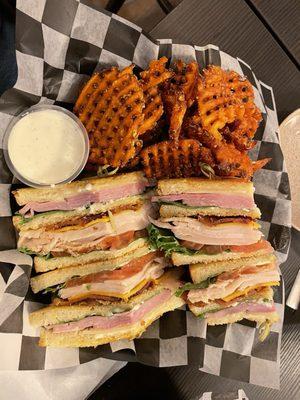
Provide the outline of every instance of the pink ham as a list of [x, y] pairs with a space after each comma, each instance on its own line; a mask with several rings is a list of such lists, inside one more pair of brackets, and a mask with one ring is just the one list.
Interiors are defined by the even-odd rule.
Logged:
[[243, 195], [227, 194], [215, 193], [217, 194], [209, 193], [189, 193], [187, 194], [175, 194], [159, 196], [153, 196], [151, 200], [154, 202], [162, 201], [167, 202], [171, 202], [182, 201], [182, 203], [188, 206], [197, 207], [216, 207], [227, 208], [248, 209], [252, 209], [255, 205], [253, 198], [248, 196]]
[[209, 226], [193, 218], [185, 217], [180, 218], [173, 217], [175, 218], [167, 218], [162, 221], [149, 218], [153, 224], [159, 227], [171, 230], [176, 237], [181, 240], [186, 240], [190, 242], [209, 245], [249, 245], [258, 242], [261, 238], [262, 234], [258, 229], [254, 229], [251, 224], [241, 223], [224, 223], [213, 226]]
[[79, 321], [70, 322], [64, 324], [50, 325], [45, 328], [52, 329], [54, 333], [58, 333], [80, 331], [89, 328], [103, 329], [104, 330], [111, 329], [117, 327], [130, 325], [138, 322], [144, 318], [150, 312], [157, 307], [170, 299], [171, 295], [171, 290], [165, 289], [164, 291], [153, 297], [141, 304], [138, 309], [122, 313], [116, 314], [110, 317], [95, 316], [87, 317]]
[[32, 216], [36, 212], [44, 212], [56, 210], [72, 210], [76, 208], [84, 206], [88, 204], [95, 203], [104, 203], [109, 201], [118, 199], [130, 196], [137, 195], [143, 192], [146, 186], [146, 182], [139, 182], [137, 183], [128, 184], [118, 187], [108, 188], [104, 188], [99, 191], [93, 192], [89, 191], [85, 191], [77, 194], [62, 201], [53, 201], [38, 203], [40, 202], [31, 202], [27, 203], [24, 207], [19, 210], [20, 214], [24, 215], [29, 212]]
[[229, 315], [241, 312], [256, 313], [263, 313], [274, 312], [276, 311], [274, 303], [270, 306], [264, 304], [254, 303], [242, 303], [236, 306], [232, 307], [231, 307], [217, 311], [212, 314], [207, 314], [208, 319], [209, 318], [218, 319], [226, 317]]

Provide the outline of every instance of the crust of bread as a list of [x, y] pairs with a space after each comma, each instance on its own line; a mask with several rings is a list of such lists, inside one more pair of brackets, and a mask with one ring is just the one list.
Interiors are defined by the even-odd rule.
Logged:
[[131, 196], [105, 203], [95, 203], [88, 208], [82, 207], [69, 211], [53, 211], [37, 214], [31, 219], [29, 217], [28, 222], [24, 222], [24, 217], [17, 215], [13, 217], [13, 223], [15, 227], [18, 231], [23, 231], [42, 228], [48, 225], [53, 225], [61, 222], [70, 220], [72, 218], [77, 217], [81, 217], [89, 215], [94, 215], [125, 206], [129, 208], [130, 206], [141, 205], [149, 200], [149, 193], [141, 195]]
[[96, 300], [91, 303], [87, 302], [82, 302], [70, 305], [50, 305], [33, 312], [29, 316], [29, 321], [32, 326], [37, 327], [63, 323], [82, 319], [86, 317], [95, 315], [102, 316], [109, 316], [115, 308], [126, 311], [130, 309], [157, 294], [164, 288], [160, 285], [155, 285], [155, 286], [145, 290], [140, 294], [138, 294], [130, 298], [127, 302], [123, 301], [119, 302], [110, 302], [109, 304], [100, 300]]
[[55, 333], [42, 327], [41, 330], [39, 345], [41, 346], [58, 347], [95, 347], [99, 345], [123, 339], [133, 339], [139, 337], [146, 329], [150, 325], [157, 319], [165, 313], [180, 307], [184, 304], [183, 300], [173, 295], [169, 300], [159, 307], [156, 308], [149, 313], [140, 321], [134, 324], [127, 326], [103, 330], [93, 328], [75, 332]]
[[175, 217], [182, 217], [199, 215], [206, 216], [210, 216], [231, 217], [238, 216], [249, 217], [253, 219], [258, 219], [261, 215], [260, 211], [256, 205], [253, 209], [234, 209], [215, 207], [196, 207], [178, 206], [171, 204], [162, 204], [160, 207], [160, 216], [164, 218]]
[[72, 256], [56, 257], [48, 259], [38, 256], [34, 258], [34, 263], [35, 271], [39, 273], [42, 272], [47, 272], [52, 270], [81, 265], [85, 265], [99, 261], [107, 261], [121, 258], [126, 255], [143, 247], [147, 246], [148, 242], [146, 238], [138, 238], [125, 247], [117, 250], [104, 250], [94, 251], [87, 253], [82, 254], [78, 256]]
[[147, 182], [147, 180], [141, 171], [140, 171], [100, 178], [96, 177], [77, 181], [52, 187], [37, 189], [29, 188], [19, 189], [12, 192], [17, 202], [21, 206], [33, 201], [37, 202], [58, 201], [64, 200], [65, 198], [73, 196], [79, 193], [88, 186], [88, 190], [97, 191], [109, 187], [119, 186], [128, 183], [143, 182]]
[[219, 179], [187, 178], [181, 178], [177, 179], [166, 179], [158, 181], [157, 188], [157, 194], [160, 195], [178, 194], [185, 193], [231, 193], [248, 194], [253, 195], [253, 183], [244, 181], [240, 179]]
[[215, 276], [220, 274], [226, 271], [232, 271], [238, 269], [242, 267], [251, 266], [259, 266], [269, 264], [277, 260], [274, 254], [265, 254], [259, 256], [255, 255], [248, 257], [240, 258], [233, 260], [223, 260], [218, 262], [204, 263], [199, 263], [188, 266], [193, 283], [199, 283], [205, 280], [209, 277]]
[[245, 253], [241, 252], [224, 252], [212, 255], [202, 254], [189, 255], [173, 252], [171, 258], [174, 265], [177, 266], [191, 264], [195, 264], [199, 263], [204, 264], [214, 263], [218, 261], [233, 260], [242, 258], [246, 258], [254, 256], [258, 257], [262, 255], [266, 254], [266, 250], [262, 249], [254, 252], [249, 252]]
[[30, 283], [32, 289], [34, 293], [36, 293], [47, 288], [63, 283], [75, 276], [82, 276], [103, 271], [104, 270], [113, 270], [120, 267], [135, 258], [148, 254], [151, 250], [148, 245], [146, 245], [132, 252], [112, 260], [98, 261], [91, 263], [74, 266], [58, 269], [41, 274], [31, 278]]

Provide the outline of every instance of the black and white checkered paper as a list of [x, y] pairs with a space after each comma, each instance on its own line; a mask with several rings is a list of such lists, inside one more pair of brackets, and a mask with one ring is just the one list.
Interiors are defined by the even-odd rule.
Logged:
[[[150, 60], [163, 56], [172, 59], [197, 60], [201, 69], [211, 63], [234, 70], [248, 78], [254, 86], [256, 103], [262, 112], [263, 119], [256, 136], [258, 142], [252, 153], [253, 159], [272, 157], [272, 161], [255, 175], [256, 201], [262, 212], [262, 229], [266, 238], [273, 244], [281, 263], [286, 259], [290, 240], [290, 218], [291, 206], [288, 178], [277, 136], [278, 125], [275, 104], [272, 89], [257, 79], [249, 66], [238, 58], [231, 57], [214, 45], [200, 46], [177, 44], [168, 39], [156, 41], [150, 38], [138, 27], [127, 21], [100, 8], [95, 1], [88, 0], [17, 0], [16, 42], [18, 71], [18, 78], [14, 87], [3, 94], [0, 100], [0, 139], [13, 116], [35, 104], [57, 104], [71, 109], [81, 87], [93, 72], [115, 64], [122, 68], [134, 62], [139, 70], [146, 68]], [[16, 181], [5, 164], [3, 152], [0, 148], [0, 364], [0, 370], [40, 370], [69, 367], [102, 357], [126, 361], [137, 361], [154, 366], [196, 365], [202, 371], [229, 378], [269, 387], [279, 387], [279, 353], [282, 327], [284, 294], [283, 283], [276, 293], [275, 302], [282, 321], [273, 326], [270, 336], [261, 344], [258, 339], [258, 331], [255, 323], [246, 321], [226, 326], [207, 327], [204, 321], [196, 319], [191, 313], [183, 308], [167, 314], [150, 326], [142, 337], [131, 341], [122, 341], [93, 348], [73, 349], [38, 348], [38, 332], [28, 324], [28, 313], [42, 306], [46, 298], [34, 296], [29, 288], [29, 279], [31, 272], [31, 260], [29, 256], [20, 255], [14, 250], [16, 246], [11, 216], [10, 190]]]

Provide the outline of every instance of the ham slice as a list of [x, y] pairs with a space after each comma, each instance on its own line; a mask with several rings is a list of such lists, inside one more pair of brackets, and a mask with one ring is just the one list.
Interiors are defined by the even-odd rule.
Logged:
[[232, 272], [225, 272], [217, 277], [217, 281], [205, 289], [195, 289], [188, 292], [188, 300], [192, 303], [196, 303], [200, 301], [206, 303], [218, 299], [222, 299], [232, 294], [237, 291], [243, 291], [248, 288], [258, 285], [262, 285], [271, 282], [276, 282], [280, 280], [279, 273], [275, 263], [272, 263], [261, 266], [245, 267]]
[[219, 319], [222, 318], [226, 317], [232, 314], [243, 312], [248, 313], [263, 313], [263, 314], [271, 312], [275, 312], [276, 310], [274, 303], [271, 303], [271, 305], [256, 303], [240, 303], [239, 305], [232, 307], [227, 308], [217, 311], [213, 313], [208, 313], [206, 314], [207, 318]]
[[251, 209], [255, 207], [255, 204], [252, 196], [240, 195], [233, 194], [211, 193], [184, 193], [182, 194], [174, 194], [159, 196], [153, 196], [151, 200], [154, 202], [164, 201], [162, 202], [174, 202], [179, 201], [188, 206], [197, 207], [215, 207], [237, 209]]
[[113, 221], [100, 221], [86, 227], [81, 227], [78, 229], [69, 229], [49, 231], [43, 229], [21, 231], [19, 236], [18, 247], [28, 247], [31, 251], [42, 254], [46, 254], [50, 252], [60, 252], [75, 255], [85, 251], [90, 251], [103, 248], [101, 246], [104, 239], [110, 236], [118, 235], [130, 231], [138, 231], [146, 228], [149, 223], [148, 218], [151, 206], [150, 204], [145, 204], [137, 210], [128, 210], [122, 211], [114, 216]]
[[174, 217], [172, 218], [166, 218], [162, 220], [155, 220], [149, 218], [152, 223], [158, 227], [171, 230], [178, 239], [201, 244], [214, 245], [249, 245], [257, 242], [262, 238], [262, 233], [257, 229], [255, 229], [254, 223], [224, 223], [213, 226], [209, 226], [196, 219], [185, 217]]
[[93, 274], [80, 278], [75, 278], [75, 282], [70, 281], [70, 284], [60, 290], [58, 294], [60, 298], [71, 301], [79, 299], [88, 298], [92, 295], [105, 295], [118, 297], [119, 294], [124, 295], [130, 292], [142, 282], [147, 283], [148, 281], [158, 279], [163, 273], [164, 268], [166, 264], [164, 258], [156, 258], [141, 265], [145, 260], [150, 259], [149, 254], [145, 256], [141, 257], [141, 261], [140, 265], [134, 265], [136, 260], [117, 270], [111, 271], [104, 271], [103, 273]]
[[143, 303], [136, 309], [132, 309], [131, 311], [125, 312], [108, 317], [96, 316], [87, 317], [81, 320], [62, 324], [52, 325], [46, 326], [47, 329], [52, 329], [54, 333], [58, 333], [80, 331], [88, 328], [92, 328], [104, 330], [108, 330], [117, 327], [130, 325], [136, 323], [140, 321], [148, 314], [156, 308], [162, 304], [169, 300], [172, 294], [170, 290], [166, 289], [160, 293], [152, 297], [148, 300]]
[[104, 188], [99, 191], [93, 191], [95, 192], [87, 191], [81, 192], [71, 197], [67, 198], [62, 201], [36, 202], [31, 202], [27, 203], [24, 207], [19, 210], [19, 213], [23, 215], [30, 213], [31, 216], [36, 212], [44, 212], [56, 210], [72, 210], [76, 208], [84, 206], [88, 204], [97, 203], [105, 203], [109, 201], [136, 195], [140, 194], [144, 191], [146, 186], [146, 182], [142, 182], [130, 183], [118, 187]]

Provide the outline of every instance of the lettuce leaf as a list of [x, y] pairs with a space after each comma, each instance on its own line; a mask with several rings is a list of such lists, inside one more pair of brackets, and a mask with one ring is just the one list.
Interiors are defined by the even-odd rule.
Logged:
[[37, 255], [39, 257], [43, 258], [47, 260], [53, 257], [50, 252], [45, 255], [42, 256], [37, 254], [35, 251], [33, 251], [26, 247], [21, 247], [17, 249], [19, 250], [18, 251], [25, 254], [30, 255]]
[[179, 242], [169, 230], [165, 229], [158, 228], [151, 223], [147, 228], [149, 236], [150, 243], [153, 249], [158, 249], [164, 251], [166, 257], [170, 258], [172, 253], [172, 252], [176, 252], [184, 254], [191, 255], [195, 254], [195, 251], [187, 249], [183, 246], [181, 246]]
[[21, 247], [17, 249], [19, 250], [18, 251], [25, 254], [30, 255], [35, 255], [36, 253], [28, 248], [26, 247]]
[[18, 223], [19, 225], [23, 225], [29, 222], [38, 217], [42, 216], [46, 216], [57, 213], [63, 213], [68, 212], [65, 210], [54, 210], [45, 212], [39, 213], [37, 213], [34, 215], [30, 217], [26, 217], [23, 215], [19, 213], [17, 213], [15, 214], [22, 218], [20, 220]]
[[176, 201], [160, 200], [156, 203], [161, 204], [170, 205], [174, 205], [180, 207], [188, 209], [204, 209], [214, 207], [212, 206], [190, 206], [183, 203], [182, 202], [181, 200]]
[[204, 289], [208, 287], [209, 287], [210, 284], [215, 283], [217, 278], [215, 277], [209, 277], [208, 279], [199, 283], [193, 284], [195, 283], [187, 283], [178, 289], [175, 293], [176, 296], [179, 297], [186, 291], [197, 289]]
[[67, 284], [65, 283], [61, 283], [63, 284], [59, 284], [59, 285], [46, 288], [42, 293], [45, 294], [50, 293], [54, 294], [64, 287]]

